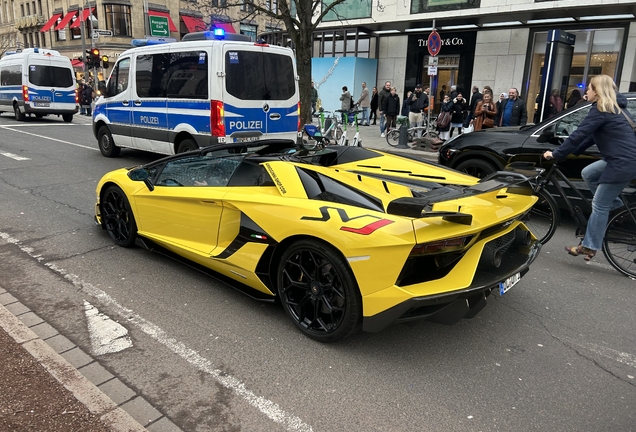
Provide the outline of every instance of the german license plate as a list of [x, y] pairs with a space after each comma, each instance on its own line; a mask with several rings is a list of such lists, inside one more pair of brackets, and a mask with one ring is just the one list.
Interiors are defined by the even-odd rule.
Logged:
[[521, 274], [520, 273], [516, 273], [516, 274], [508, 278], [504, 281], [499, 283], [500, 295], [504, 294], [511, 288], [519, 282], [521, 278]]
[[50, 103], [48, 102], [34, 102], [34, 106], [37, 107], [49, 107], [50, 105]]
[[259, 139], [259, 137], [237, 137], [239, 138], [235, 138], [234, 142], [244, 142], [255, 141]]

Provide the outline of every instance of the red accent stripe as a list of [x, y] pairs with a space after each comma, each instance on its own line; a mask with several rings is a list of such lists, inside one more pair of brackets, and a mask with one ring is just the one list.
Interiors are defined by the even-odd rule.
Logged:
[[390, 220], [384, 219], [379, 220], [366, 225], [360, 228], [353, 228], [344, 226], [339, 229], [341, 230], [358, 234], [365, 235], [370, 235], [375, 231], [381, 228], [394, 222]]

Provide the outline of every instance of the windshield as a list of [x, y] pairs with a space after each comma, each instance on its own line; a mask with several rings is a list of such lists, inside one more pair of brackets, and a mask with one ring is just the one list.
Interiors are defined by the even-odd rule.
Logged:
[[29, 65], [29, 82], [36, 86], [50, 87], [67, 88], [73, 86], [73, 79], [70, 67], [69, 68], [41, 65]]

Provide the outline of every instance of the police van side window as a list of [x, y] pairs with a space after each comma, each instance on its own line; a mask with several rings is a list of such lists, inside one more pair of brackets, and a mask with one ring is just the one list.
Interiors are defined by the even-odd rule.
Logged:
[[156, 97], [166, 97], [166, 86], [165, 73], [169, 58], [168, 54], [160, 53], [162, 54], [141, 55], [136, 58], [136, 75], [135, 79], [137, 96], [141, 98]]
[[208, 57], [206, 51], [194, 51], [192, 52], [173, 52], [169, 54], [170, 58], [169, 64], [165, 72], [167, 98], [194, 99], [208, 99]]
[[292, 58], [288, 56], [258, 51], [236, 51], [227, 51], [225, 59], [226, 89], [230, 94], [242, 100], [287, 100], [293, 97], [295, 93], [295, 79]]
[[112, 72], [108, 84], [108, 96], [111, 97], [120, 94], [128, 88], [128, 80], [130, 65], [130, 59], [126, 58], [118, 62]]
[[3, 66], [0, 72], [0, 81], [2, 85], [22, 85], [21, 72], [21, 66], [17, 65], [12, 66]]

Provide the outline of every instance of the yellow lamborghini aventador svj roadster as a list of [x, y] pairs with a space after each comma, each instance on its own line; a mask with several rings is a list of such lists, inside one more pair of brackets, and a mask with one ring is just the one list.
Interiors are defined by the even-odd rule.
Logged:
[[221, 145], [167, 157], [142, 166], [110, 172], [99, 181], [97, 188], [96, 220], [119, 246], [129, 247], [136, 244], [161, 251], [230, 281], [233, 285], [261, 299], [279, 300], [287, 314], [305, 335], [325, 343], [343, 338], [358, 330], [377, 332], [392, 323], [421, 319], [450, 324], [475, 315], [493, 292], [500, 296], [521, 280], [541, 247], [523, 222], [535, 200], [525, 176], [512, 172], [499, 172], [481, 180], [432, 163], [357, 147], [330, 147], [314, 151], [296, 147], [293, 142], [277, 140]]

